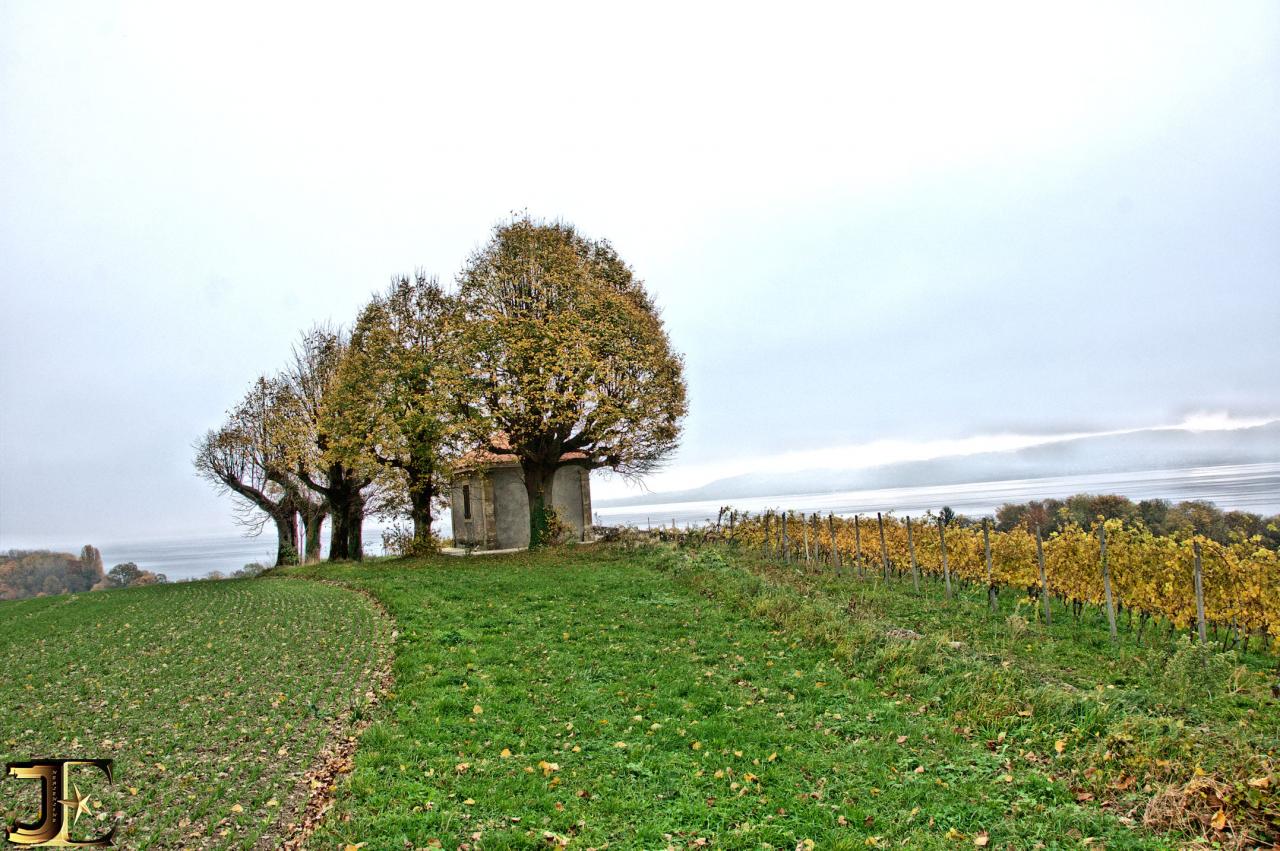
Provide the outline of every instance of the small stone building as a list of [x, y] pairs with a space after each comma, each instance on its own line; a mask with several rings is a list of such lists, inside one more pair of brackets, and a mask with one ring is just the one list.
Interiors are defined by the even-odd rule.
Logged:
[[[526, 549], [530, 544], [529, 505], [522, 471], [514, 454], [496, 454], [488, 452], [471, 452], [455, 464], [451, 485], [451, 509], [454, 546], [484, 550]], [[562, 519], [571, 529], [571, 540], [587, 541], [592, 523], [589, 470], [576, 465], [567, 465], [556, 472], [552, 488], [552, 505]], [[566, 453], [562, 460], [586, 457], [578, 453]]]

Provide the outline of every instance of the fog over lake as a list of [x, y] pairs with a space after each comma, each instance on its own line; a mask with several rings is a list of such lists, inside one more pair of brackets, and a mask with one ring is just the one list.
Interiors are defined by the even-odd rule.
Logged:
[[947, 506], [962, 514], [977, 515], [991, 514], [1000, 504], [1063, 497], [1078, 493], [1121, 494], [1136, 500], [1162, 498], [1173, 501], [1208, 500], [1227, 510], [1241, 510], [1265, 515], [1280, 514], [1280, 463], [1257, 464], [995, 481], [959, 484], [816, 493], [785, 494], [724, 500], [700, 500], [598, 508], [595, 513], [602, 524], [662, 525], [674, 521], [681, 526], [713, 519], [721, 506], [730, 505], [740, 510], [755, 512], [770, 508], [844, 515], [890, 512], [900, 515], [917, 514]]
[[[988, 515], [1001, 503], [1066, 496], [1082, 492], [1123, 494], [1133, 499], [1210, 500], [1223, 509], [1248, 511], [1265, 515], [1280, 514], [1280, 462], [1185, 469], [997, 481], [962, 484], [818, 493], [783, 494], [748, 498], [665, 503], [655, 500], [653, 504], [597, 508], [594, 513], [598, 523], [606, 525], [628, 524], [637, 526], [702, 523], [714, 518], [720, 506], [730, 504], [740, 510], [756, 512], [770, 507], [845, 515], [891, 512], [901, 516], [949, 506], [961, 514]], [[131, 560], [143, 569], [164, 573], [172, 580], [199, 578], [215, 570], [226, 574], [251, 562], [273, 564], [276, 544], [272, 533], [253, 537], [229, 535], [143, 539], [131, 541], [70, 541], [46, 548], [76, 553], [85, 542], [100, 547], [106, 568]], [[380, 527], [366, 523], [364, 537], [367, 557], [382, 554]], [[448, 516], [436, 518], [437, 533], [449, 536]]]

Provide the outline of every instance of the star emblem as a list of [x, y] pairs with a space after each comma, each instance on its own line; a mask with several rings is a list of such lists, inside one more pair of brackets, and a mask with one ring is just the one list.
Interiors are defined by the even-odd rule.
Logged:
[[79, 818], [82, 813], [90, 816], [94, 815], [90, 807], [91, 796], [81, 796], [77, 786], [73, 783], [72, 788], [74, 794], [73, 798], [61, 800], [60, 803], [74, 810], [73, 825], [77, 823]]

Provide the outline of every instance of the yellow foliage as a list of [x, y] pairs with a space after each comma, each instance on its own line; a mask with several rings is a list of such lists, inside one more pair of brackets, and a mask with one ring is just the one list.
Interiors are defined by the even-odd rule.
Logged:
[[[1280, 555], [1255, 539], [1222, 544], [1201, 536], [1190, 538], [1157, 536], [1147, 530], [1108, 519], [1106, 527], [1108, 565], [1115, 604], [1187, 627], [1195, 624], [1194, 545], [1200, 545], [1206, 620], [1252, 633], [1261, 631], [1280, 638]], [[1101, 606], [1105, 599], [1098, 523], [1087, 529], [1072, 523], [1043, 541], [1049, 593], [1077, 602]], [[808, 518], [790, 513], [787, 517], [788, 545], [793, 560], [804, 560], [803, 524], [808, 524], [810, 544], [819, 560], [829, 561], [832, 531], [841, 563], [847, 570], [856, 565], [859, 554], [869, 576], [879, 576], [881, 555], [876, 517], [842, 518]], [[910, 573], [912, 549], [922, 575], [942, 576], [940, 527], [934, 517], [913, 518], [909, 542], [905, 520], [884, 517], [885, 548], [893, 571]], [[990, 531], [991, 573], [993, 584], [1038, 593], [1039, 583], [1034, 536], [1020, 526], [1010, 531]], [[946, 525], [945, 530], [948, 565], [953, 578], [986, 585], [986, 557], [981, 526]], [[738, 544], [777, 553], [780, 515], [741, 516], [733, 535]]]

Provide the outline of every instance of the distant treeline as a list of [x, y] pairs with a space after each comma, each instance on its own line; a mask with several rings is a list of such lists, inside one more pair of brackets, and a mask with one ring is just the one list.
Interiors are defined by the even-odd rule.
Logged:
[[[1197, 500], [1174, 503], [1163, 499], [1152, 499], [1135, 502], [1124, 496], [1079, 494], [1061, 500], [1051, 499], [1001, 505], [995, 512], [995, 528], [999, 531], [1010, 531], [1021, 526], [1031, 532], [1038, 526], [1046, 537], [1061, 531], [1072, 524], [1087, 528], [1100, 517], [1110, 520], [1119, 520], [1130, 526], [1141, 526], [1158, 536], [1185, 538], [1198, 534], [1224, 545], [1237, 541], [1258, 538], [1269, 548], [1280, 548], [1280, 515], [1268, 517], [1241, 511], [1223, 511], [1210, 502]], [[959, 525], [971, 525], [977, 521], [957, 516]]]
[[142, 570], [132, 562], [114, 566], [109, 572], [104, 572], [101, 554], [95, 547], [85, 545], [78, 556], [44, 550], [10, 550], [0, 555], [0, 600], [13, 600], [42, 596], [148, 585], [167, 582], [165, 575]]

